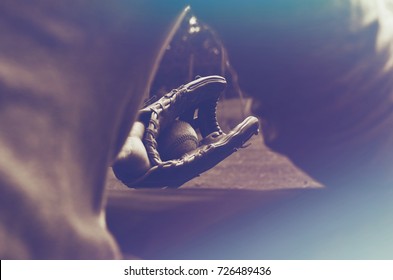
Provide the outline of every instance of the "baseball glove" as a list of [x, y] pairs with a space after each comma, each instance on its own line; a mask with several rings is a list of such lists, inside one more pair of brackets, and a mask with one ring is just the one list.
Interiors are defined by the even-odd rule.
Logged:
[[[136, 188], [146, 187], [151, 188], [160, 188], [165, 187], [176, 188], [213, 167], [243, 146], [253, 135], [258, 133], [259, 123], [256, 117], [248, 117], [227, 134], [222, 131], [217, 121], [216, 110], [218, 100], [226, 85], [226, 80], [220, 76], [197, 77], [194, 81], [193, 81], [169, 92], [157, 101], [147, 106], [140, 111], [139, 120], [145, 124], [145, 131], [143, 140], [150, 162], [150, 168], [141, 178], [130, 179], [118, 178], [129, 187]], [[194, 129], [199, 130], [202, 139], [196, 149], [187, 153], [180, 158], [172, 160], [163, 161], [157, 148], [157, 140], [161, 130], [162, 131], [177, 119], [190, 123]]]

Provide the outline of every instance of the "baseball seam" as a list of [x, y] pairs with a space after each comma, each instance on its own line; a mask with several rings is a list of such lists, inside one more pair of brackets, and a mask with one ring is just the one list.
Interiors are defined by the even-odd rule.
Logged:
[[183, 135], [177, 139], [176, 140], [173, 144], [168, 147], [168, 150], [171, 150], [175, 148], [179, 145], [187, 141], [193, 141], [198, 147], [198, 142], [197, 138], [193, 135]]

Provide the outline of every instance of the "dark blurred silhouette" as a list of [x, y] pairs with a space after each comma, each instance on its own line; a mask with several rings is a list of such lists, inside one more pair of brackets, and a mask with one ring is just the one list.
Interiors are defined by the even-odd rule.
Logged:
[[364, 177], [375, 176], [381, 180], [391, 177], [392, 160], [393, 90], [393, 62], [392, 21], [393, 9], [390, 1], [379, 1], [369, 5], [367, 1], [301, 1], [294, 3], [284, 0], [266, 2], [248, 1], [240, 5], [235, 1], [227, 1], [224, 5], [217, 3], [209, 5], [195, 1], [192, 6], [195, 14], [212, 26], [217, 32], [226, 48], [232, 64], [238, 73], [241, 88], [255, 99], [253, 107], [255, 113], [262, 119], [264, 139], [269, 147], [288, 156], [299, 166], [325, 183], [338, 180], [351, 181], [362, 181]]

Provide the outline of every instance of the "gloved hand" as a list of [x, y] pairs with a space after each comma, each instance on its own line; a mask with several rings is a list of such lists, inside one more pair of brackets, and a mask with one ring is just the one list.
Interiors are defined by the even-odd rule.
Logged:
[[[174, 188], [178, 187], [202, 173], [210, 169], [243, 146], [253, 135], [258, 133], [259, 125], [258, 119], [254, 117], [248, 117], [227, 134], [222, 131], [217, 121], [216, 110], [218, 100], [226, 85], [226, 80], [220, 76], [208, 76], [198, 78], [191, 82], [171, 91], [155, 102], [143, 108], [139, 114], [139, 121], [145, 125], [145, 130], [142, 141], [148, 155], [149, 167], [140, 177], [130, 177], [127, 173], [127, 169], [114, 167], [114, 173], [123, 183], [130, 187], [137, 188], [145, 187], [152, 188], [170, 187]], [[177, 120], [185, 121], [192, 125], [194, 129], [199, 130], [201, 138], [197, 147], [179, 158], [168, 160], [162, 160], [158, 147], [159, 136], [162, 131]]]

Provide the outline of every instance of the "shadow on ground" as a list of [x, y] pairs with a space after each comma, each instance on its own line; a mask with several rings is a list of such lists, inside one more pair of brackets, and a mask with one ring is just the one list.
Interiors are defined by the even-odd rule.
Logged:
[[[106, 189], [108, 194], [107, 219], [108, 225], [126, 255], [135, 255], [142, 258], [151, 259], [163, 258], [175, 250], [179, 250], [193, 240], [209, 233], [212, 229], [223, 226], [227, 223], [256, 208], [260, 210], [267, 209], [273, 204], [282, 203], [299, 195], [308, 189], [322, 189], [321, 185], [296, 167], [285, 157], [269, 150], [263, 143], [262, 135], [252, 137], [248, 148], [241, 149], [212, 169], [175, 190], [169, 189], [129, 189], [115, 178], [111, 170], [108, 170], [107, 183]], [[244, 103], [236, 99], [221, 101], [219, 107], [219, 121], [225, 131], [240, 121], [244, 114]]]

